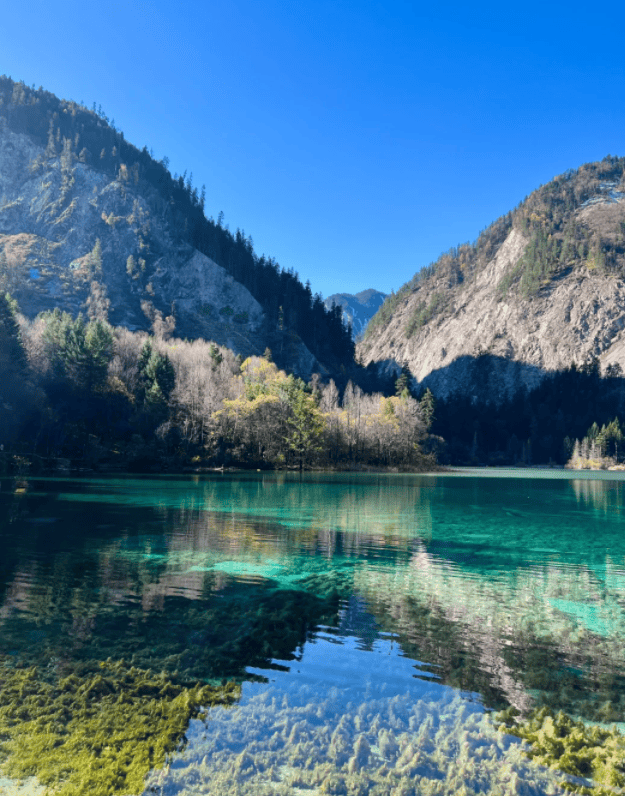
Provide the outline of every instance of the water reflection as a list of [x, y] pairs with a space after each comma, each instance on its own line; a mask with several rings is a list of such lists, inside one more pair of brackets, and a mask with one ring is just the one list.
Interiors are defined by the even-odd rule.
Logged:
[[625, 502], [625, 482], [602, 479], [587, 479], [573, 479], [570, 483], [579, 504], [591, 507], [606, 514], [622, 513]]
[[0, 654], [33, 663], [55, 661], [60, 671], [69, 659], [124, 658], [146, 668], [183, 672], [194, 679], [245, 678], [247, 669], [297, 657], [319, 622], [339, 628], [355, 599], [370, 618], [370, 645], [381, 631], [396, 635], [403, 651], [454, 688], [479, 693], [487, 706], [551, 704], [591, 720], [624, 721], [625, 539], [623, 532], [623, 482], [572, 477], [507, 479], [443, 476], [361, 476], [253, 474], [233, 477], [145, 478], [31, 480], [18, 486], [5, 479], [0, 490], [0, 525], [3, 545]]
[[[145, 796], [154, 791], [172, 796], [197, 796], [208, 793], [244, 796], [304, 793], [345, 794], [368, 796], [499, 793], [506, 796], [519, 792], [519, 780], [528, 796], [561, 793], [554, 774], [526, 760], [516, 739], [498, 734], [478, 701], [430, 679], [424, 679], [413, 661], [403, 655], [393, 639], [379, 638], [363, 647], [363, 638], [346, 634], [339, 640], [334, 629], [327, 627], [306, 643], [301, 659], [272, 673], [268, 683], [245, 683], [239, 705], [233, 710], [212, 709], [206, 722], [193, 722], [188, 734], [189, 743], [168, 771], [154, 773], [148, 781]], [[357, 604], [351, 607], [352, 621], [359, 625]]]

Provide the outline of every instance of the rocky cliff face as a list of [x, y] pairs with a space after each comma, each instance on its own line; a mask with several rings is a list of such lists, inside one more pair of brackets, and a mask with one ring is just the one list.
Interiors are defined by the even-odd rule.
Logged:
[[[57, 306], [74, 314], [107, 315], [111, 323], [134, 329], [149, 329], [156, 317], [168, 318], [176, 336], [211, 339], [245, 356], [262, 353], [271, 342], [272, 330], [264, 317], [262, 308], [248, 290], [216, 263], [175, 236], [158, 207], [158, 201], [142, 192], [131, 171], [121, 167], [116, 180], [79, 159], [69, 140], [63, 145], [61, 154], [53, 154], [34, 143], [28, 135], [12, 131], [0, 117], [0, 290], [8, 290], [18, 301], [21, 311], [29, 317]], [[290, 364], [295, 372], [307, 376], [320, 365], [299, 339], [291, 339]]]
[[[442, 397], [461, 390], [479, 400], [500, 400], [521, 387], [534, 387], [547, 372], [599, 358], [602, 368], [618, 363], [625, 371], [625, 254], [623, 239], [625, 228], [625, 187], [622, 176], [624, 164], [617, 160], [606, 178], [601, 169], [590, 178], [582, 169], [557, 179], [524, 202], [513, 214], [499, 220], [482, 242], [447, 254], [424, 276], [403, 287], [376, 317], [357, 350], [363, 364], [375, 363], [382, 370], [392, 372], [407, 364], [415, 380]], [[570, 192], [554, 212], [551, 195], [565, 192]]]
[[374, 289], [368, 289], [357, 294], [339, 293], [329, 296], [325, 301], [325, 306], [329, 309], [336, 305], [342, 307], [344, 320], [351, 326], [353, 338], [357, 339], [363, 334], [369, 322], [379, 309], [387, 295]]

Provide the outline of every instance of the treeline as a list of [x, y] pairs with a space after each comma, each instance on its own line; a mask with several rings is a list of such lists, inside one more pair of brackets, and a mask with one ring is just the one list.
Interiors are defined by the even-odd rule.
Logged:
[[206, 191], [204, 186], [199, 190], [193, 184], [192, 174], [170, 175], [168, 158], [156, 161], [146, 147], [140, 150], [125, 140], [124, 135], [99, 107], [87, 108], [84, 104], [60, 99], [42, 88], [34, 89], [3, 75], [0, 79], [0, 116], [13, 132], [27, 134], [45, 149], [45, 156], [83, 162], [123, 182], [131, 182], [142, 187], [154, 213], [167, 220], [175, 235], [211, 258], [248, 289], [261, 305], [270, 322], [281, 330], [286, 329], [296, 332], [318, 360], [331, 369], [350, 366], [354, 360], [354, 345], [350, 331], [343, 322], [341, 308], [326, 309], [321, 296], [313, 293], [309, 284], [303, 285], [294, 269], [284, 270], [272, 257], [258, 256], [254, 251], [252, 238], [238, 228], [234, 234], [223, 224], [223, 213], [216, 220], [205, 216]]
[[606, 469], [610, 467], [625, 469], [625, 447], [623, 443], [625, 438], [619, 418], [615, 417], [610, 423], [604, 423], [601, 427], [594, 421], [583, 439], [576, 439], [574, 443], [571, 457], [567, 463], [568, 467], [575, 469]]
[[[456, 394], [447, 399], [438, 399], [432, 432], [445, 438], [446, 446], [441, 458], [442, 463], [499, 465], [568, 464], [574, 453], [576, 440], [582, 441], [589, 436], [589, 429], [596, 428], [595, 439], [600, 439], [601, 426], [610, 431], [604, 431], [604, 455], [614, 455], [615, 418], [625, 418], [625, 381], [619, 365], [609, 365], [602, 374], [599, 361], [595, 359], [580, 368], [573, 365], [565, 370], [548, 374], [536, 388], [529, 391], [521, 390], [511, 399], [502, 403], [473, 403], [469, 395]], [[489, 365], [488, 354], [477, 359], [486, 379]], [[618, 448], [618, 462], [625, 453]]]
[[578, 170], [569, 170], [535, 191], [516, 208], [513, 214], [513, 224], [529, 241], [525, 253], [513, 271], [505, 276], [499, 286], [501, 293], [505, 294], [511, 287], [525, 297], [535, 294], [557, 274], [570, 267], [580, 266], [591, 272], [602, 274], [618, 271], [622, 273], [625, 263], [625, 226], [621, 224], [613, 229], [595, 229], [583, 222], [576, 213], [585, 203], [602, 194], [609, 195], [610, 191], [625, 192], [625, 159], [608, 155], [602, 161], [583, 165]]
[[342, 392], [332, 380], [324, 384], [316, 374], [309, 384], [278, 369], [268, 349], [263, 356], [243, 360], [228, 349], [202, 340], [188, 341], [115, 328], [102, 321], [77, 318], [58, 310], [41, 314], [31, 322], [20, 316], [8, 296], [0, 296], [0, 440], [3, 462], [49, 463], [60, 458], [77, 467], [132, 470], [178, 469], [186, 466], [311, 467], [348, 467], [363, 466], [422, 468], [434, 465], [433, 457], [424, 453], [432, 411], [427, 399], [419, 403], [405, 388], [397, 395], [366, 393], [350, 381]]

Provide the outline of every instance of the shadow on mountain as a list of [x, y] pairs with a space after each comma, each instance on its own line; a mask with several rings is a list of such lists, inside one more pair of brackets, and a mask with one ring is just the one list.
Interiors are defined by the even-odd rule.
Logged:
[[448, 397], [454, 394], [462, 394], [470, 397], [473, 403], [501, 403], [512, 398], [520, 389], [531, 390], [537, 387], [549, 372], [534, 365], [484, 353], [477, 356], [462, 355], [448, 365], [430, 372], [418, 385], [422, 388], [429, 388], [435, 396]]

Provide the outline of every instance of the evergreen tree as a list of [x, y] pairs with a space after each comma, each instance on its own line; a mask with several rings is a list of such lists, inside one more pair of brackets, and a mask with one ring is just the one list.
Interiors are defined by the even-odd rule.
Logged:
[[402, 397], [406, 397], [410, 394], [409, 391], [409, 381], [408, 376], [403, 370], [401, 374], [395, 383], [395, 389], [396, 395]]
[[13, 373], [23, 371], [26, 367], [26, 358], [16, 317], [16, 305], [8, 294], [0, 294], [0, 368], [5, 372], [10, 369]]
[[69, 313], [61, 312], [57, 308], [53, 312], [43, 313], [41, 317], [46, 323], [44, 338], [48, 348], [48, 355], [55, 374], [62, 379], [66, 379], [77, 388], [91, 392], [102, 389], [106, 380], [108, 365], [113, 353], [113, 334], [108, 324], [98, 320], [92, 321], [87, 324], [81, 314], [74, 320]]
[[80, 378], [86, 389], [92, 391], [103, 387], [107, 379], [108, 365], [111, 359], [113, 351], [113, 337], [110, 325], [100, 320], [96, 320], [86, 324], [84, 344], [86, 354], [83, 360], [83, 372]]
[[27, 362], [16, 317], [17, 306], [8, 294], [4, 295], [0, 293], [0, 444], [10, 443], [19, 437], [22, 425], [33, 402], [33, 389], [30, 383]]
[[[164, 402], [168, 402], [175, 387], [175, 370], [168, 356], [153, 350], [150, 339], [147, 339], [142, 349], [138, 363], [138, 378], [137, 395], [140, 403], [151, 400], [153, 404], [160, 394]], [[151, 392], [152, 398], [147, 397]]]
[[215, 372], [223, 360], [223, 356], [215, 344], [211, 342], [209, 350], [209, 354], [212, 362], [212, 370]]
[[102, 270], [102, 247], [101, 242], [99, 238], [97, 238], [90, 256], [90, 269], [92, 274], [95, 275], [101, 274]]
[[145, 401], [146, 394], [152, 385], [152, 381], [148, 373], [148, 367], [153, 354], [152, 346], [149, 337], [142, 347], [137, 366], [137, 386], [136, 390], [137, 400], [140, 405]]
[[435, 419], [436, 401], [430, 389], [426, 387], [426, 390], [420, 401], [421, 410], [426, 428], [426, 431], [430, 429]]
[[146, 374], [159, 389], [165, 400], [168, 401], [175, 386], [175, 370], [168, 356], [153, 351], [146, 368]]
[[306, 386], [302, 380], [290, 375], [281, 388], [281, 397], [288, 407], [289, 411], [286, 421], [288, 431], [286, 441], [289, 449], [295, 456], [300, 470], [316, 454], [321, 450], [321, 438], [325, 425], [323, 418], [312, 395], [306, 390]]

